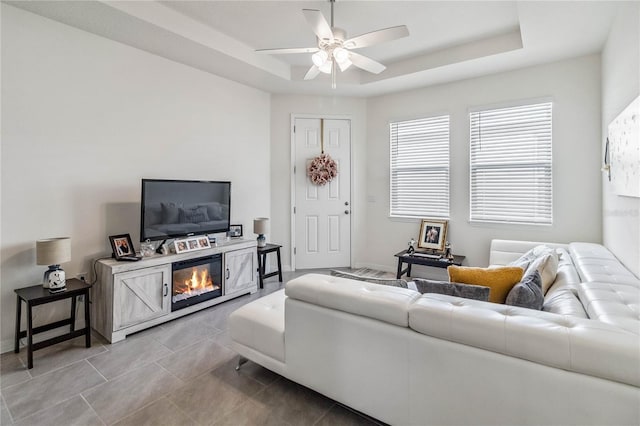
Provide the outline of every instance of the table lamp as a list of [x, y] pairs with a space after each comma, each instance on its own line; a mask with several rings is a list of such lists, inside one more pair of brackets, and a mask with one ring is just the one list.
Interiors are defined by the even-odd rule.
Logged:
[[254, 221], [254, 234], [258, 234], [257, 243], [257, 247], [266, 247], [266, 238], [264, 234], [268, 232], [268, 224], [269, 218], [255, 218]]
[[61, 238], [56, 238], [40, 240], [36, 241], [37, 265], [48, 265], [48, 270], [44, 272], [43, 285], [44, 288], [49, 288], [49, 292], [56, 292], [63, 291], [66, 286], [65, 272], [61, 268], [59, 264], [69, 262], [71, 258], [70, 238], [65, 237]]

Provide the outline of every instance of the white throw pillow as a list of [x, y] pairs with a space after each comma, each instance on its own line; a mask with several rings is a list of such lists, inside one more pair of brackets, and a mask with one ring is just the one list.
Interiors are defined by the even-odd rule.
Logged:
[[559, 256], [555, 250], [546, 246], [537, 246], [532, 250], [536, 257], [528, 266], [525, 272], [525, 276], [533, 273], [534, 269], [537, 269], [542, 279], [542, 291], [545, 295], [555, 280], [559, 263]]

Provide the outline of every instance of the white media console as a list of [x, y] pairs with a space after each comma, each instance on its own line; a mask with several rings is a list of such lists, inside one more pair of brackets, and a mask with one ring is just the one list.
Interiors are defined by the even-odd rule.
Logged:
[[[158, 255], [135, 262], [117, 261], [113, 259], [99, 260], [96, 265], [97, 279], [91, 290], [91, 303], [92, 324], [94, 329], [112, 343], [122, 340], [128, 335], [226, 301], [244, 294], [257, 292], [257, 260], [256, 241], [240, 239], [222, 243], [212, 248], [179, 254]], [[222, 255], [222, 295], [172, 312], [172, 265], [177, 262], [209, 256], [218, 254]]]

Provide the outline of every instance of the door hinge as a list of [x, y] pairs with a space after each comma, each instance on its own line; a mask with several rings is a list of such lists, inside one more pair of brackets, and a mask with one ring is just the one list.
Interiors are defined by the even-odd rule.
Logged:
[[294, 250], [294, 255], [298, 254], [297, 253], [297, 250], [294, 246], [293, 252]]
[[294, 164], [293, 173], [295, 174], [297, 170], [296, 166]]
[[293, 209], [293, 213], [296, 214], [296, 208], [294, 205]]
[[294, 124], [294, 130], [293, 128], [295, 134], [296, 132], [296, 127]]

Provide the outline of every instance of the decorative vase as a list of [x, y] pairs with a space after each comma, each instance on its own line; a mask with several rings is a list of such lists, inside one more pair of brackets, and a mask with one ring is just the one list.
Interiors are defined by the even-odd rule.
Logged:
[[258, 238], [257, 239], [257, 247], [265, 247], [266, 245], [266, 238], [264, 234], [259, 234]]

